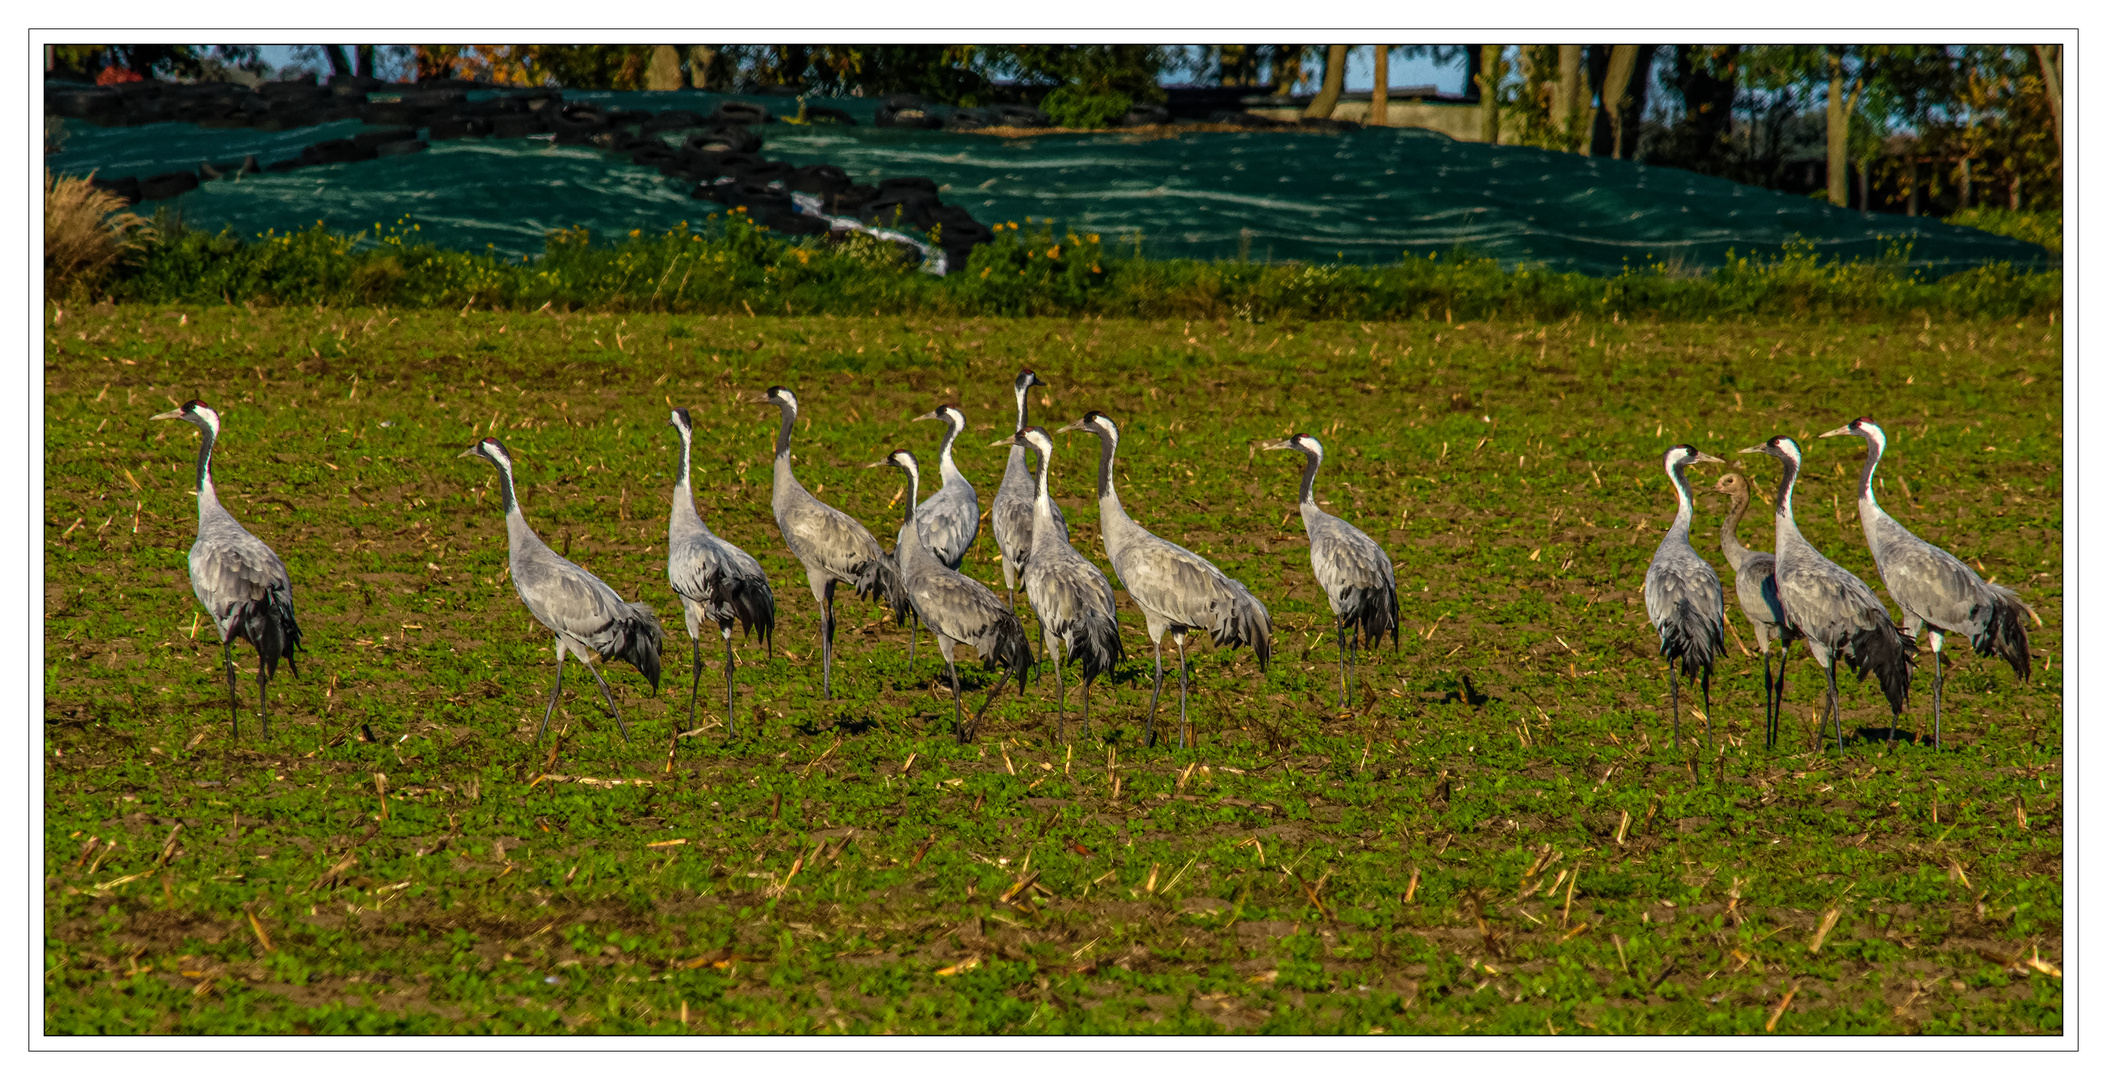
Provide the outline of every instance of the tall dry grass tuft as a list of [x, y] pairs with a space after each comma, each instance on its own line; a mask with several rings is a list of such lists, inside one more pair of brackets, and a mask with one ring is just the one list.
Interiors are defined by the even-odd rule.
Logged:
[[143, 248], [154, 232], [147, 219], [128, 211], [122, 198], [91, 186], [92, 172], [86, 177], [56, 176], [47, 168], [45, 188], [45, 266], [47, 294], [52, 297], [88, 295], [119, 262]]

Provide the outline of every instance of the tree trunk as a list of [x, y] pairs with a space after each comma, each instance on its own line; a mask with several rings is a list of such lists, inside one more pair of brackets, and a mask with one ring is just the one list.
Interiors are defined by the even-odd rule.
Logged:
[[1348, 47], [1344, 45], [1330, 45], [1327, 49], [1320, 91], [1305, 110], [1304, 118], [1329, 119], [1334, 111], [1343, 89]]
[[1387, 125], [1387, 104], [1389, 77], [1388, 62], [1390, 45], [1375, 45], [1373, 61], [1374, 65], [1373, 88], [1367, 122], [1372, 125]]
[[645, 78], [645, 89], [652, 91], [669, 91], [681, 89], [684, 81], [680, 67], [679, 53], [674, 46], [662, 44], [654, 47]]
[[1827, 56], [1829, 77], [1826, 120], [1827, 196], [1832, 205], [1845, 208], [1848, 204], [1847, 181], [1848, 160], [1847, 156], [1848, 114], [1845, 107], [1844, 82], [1841, 59], [1833, 50]]
[[2036, 45], [2035, 50], [2041, 66], [2045, 93], [2050, 107], [2055, 139], [2060, 158], [2063, 142], [2061, 136], [2063, 124], [2060, 61], [2060, 45]]
[[353, 67], [341, 45], [328, 45], [322, 47], [331, 71], [332, 78], [347, 76], [353, 73]]
[[1480, 45], [1479, 85], [1481, 116], [1481, 139], [1488, 144], [1497, 144], [1499, 140], [1499, 86], [1504, 76], [1503, 45]]
[[1558, 48], [1558, 76], [1554, 88], [1551, 112], [1554, 128], [1570, 140], [1583, 102], [1583, 84], [1581, 74], [1582, 46], [1561, 44]]
[[1634, 45], [1618, 45], [1612, 47], [1602, 90], [1602, 107], [1608, 115], [1610, 128], [1612, 157], [1621, 159], [1623, 155], [1627, 91], [1636, 66], [1638, 47]]
[[1271, 75], [1273, 82], [1272, 92], [1275, 97], [1291, 97], [1302, 80], [1302, 56], [1304, 45], [1273, 45], [1271, 49]]
[[1960, 164], [1961, 177], [1958, 209], [1964, 211], [1970, 208], [1972, 193], [1972, 178], [1971, 159], [1967, 157], [1962, 157]]
[[721, 55], [715, 47], [695, 44], [688, 49], [688, 72], [690, 84], [696, 90], [716, 90], [721, 82]]
[[2021, 209], [2021, 185], [2019, 173], [2015, 172], [2010, 183], [2009, 196], [2009, 209], [2016, 212]]
[[354, 47], [355, 65], [355, 74], [362, 78], [370, 78], [374, 77], [375, 45], [359, 45]]

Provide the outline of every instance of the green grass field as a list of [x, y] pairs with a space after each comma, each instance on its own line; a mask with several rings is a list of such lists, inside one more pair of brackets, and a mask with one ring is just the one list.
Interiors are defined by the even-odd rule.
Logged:
[[[2063, 1029], [2061, 329], [2028, 322], [1354, 323], [615, 316], [119, 306], [45, 316], [45, 1034], [466, 1032], [2060, 1033]], [[906, 418], [956, 399], [974, 424], [958, 456], [987, 506], [1000, 476], [1011, 376], [1028, 364], [1052, 384], [1033, 404], [1049, 428], [1097, 407], [1123, 424], [1119, 484], [1130, 514], [1249, 584], [1275, 616], [1275, 666], [1261, 676], [1249, 650], [1195, 654], [1193, 750], [1139, 745], [1149, 686], [1140, 616], [1122, 601], [1129, 662], [1097, 687], [1089, 736], [1054, 742], [1050, 677], [994, 705], [975, 744], [959, 746], [933, 648], [909, 671], [902, 629], [845, 595], [833, 703], [818, 700], [817, 611], [768, 511], [774, 409], [747, 403], [778, 381], [801, 394], [798, 471], [806, 486], [889, 539], [898, 521], [899, 474], [859, 469], [896, 445], [933, 456], [938, 427]], [[1810, 541], [1879, 588], [1851, 506], [1860, 444], [1807, 438], [1864, 413], [1888, 427], [1883, 502], [1905, 524], [2019, 590], [2041, 615], [2033, 683], [1962, 649], [1949, 675], [1944, 750], [1885, 742], [1885, 703], [1847, 678], [1845, 753], [1815, 749], [1818, 668], [1796, 651], [1781, 748], [1762, 748], [1759, 664], [1737, 610], [1714, 693], [1716, 747], [1672, 748], [1663, 671], [1639, 597], [1645, 567], [1675, 506], [1659, 453], [1680, 440], [1722, 456], [1781, 432], [1804, 439], [1810, 462], [1795, 503]], [[309, 653], [275, 683], [272, 734], [230, 736], [216, 640], [187, 586], [194, 429], [146, 418], [194, 395], [223, 410], [215, 477], [226, 505], [289, 564]], [[531, 745], [552, 672], [551, 640], [513, 596], [489, 466], [454, 455], [494, 429], [517, 455], [525, 516], [547, 541], [668, 621], [666, 676], [659, 696], [627, 666], [607, 670], [636, 738], [624, 743], [585, 679], [570, 679], [549, 741]], [[701, 728], [682, 737], [691, 655], [663, 569], [667, 503], [677, 447], [666, 404], [694, 408], [702, 514], [768, 568], [781, 612], [774, 656], [742, 647], [739, 738], [726, 743], [716, 667], [702, 674]], [[1330, 448], [1319, 493], [1389, 549], [1401, 588], [1402, 645], [1367, 657], [1355, 709], [1336, 710], [1337, 653], [1293, 506], [1299, 458], [1248, 447], [1302, 429]], [[1078, 547], [1099, 562], [1091, 439], [1063, 435], [1053, 474]], [[1715, 537], [1723, 498], [1701, 497], [1699, 542], [1730, 583]], [[1929, 670], [1921, 668], [1904, 731], [1929, 730]], [[986, 528], [964, 569], [1001, 587]], [[1736, 457], [1767, 495], [1775, 463]], [[1743, 539], [1771, 547], [1762, 505]], [[971, 701], [993, 681], [964, 664]]]

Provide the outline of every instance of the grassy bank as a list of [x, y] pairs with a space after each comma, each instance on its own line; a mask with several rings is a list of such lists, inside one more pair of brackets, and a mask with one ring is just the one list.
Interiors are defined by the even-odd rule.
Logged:
[[402, 225], [376, 236], [322, 231], [244, 239], [164, 227], [161, 238], [106, 294], [123, 302], [412, 307], [416, 308], [688, 313], [998, 315], [1224, 318], [1267, 323], [1286, 319], [1433, 320], [1791, 316], [2043, 318], [2061, 309], [2062, 274], [1993, 266], [1932, 278], [1894, 259], [1845, 261], [1819, 258], [1806, 244], [1739, 258], [1706, 273], [1653, 264], [1609, 278], [1503, 266], [1462, 252], [1380, 266], [1300, 265], [1144, 259], [1111, 248], [1098, 237], [1034, 223], [998, 227], [996, 242], [976, 248], [967, 267], [942, 279], [916, 270], [889, 244], [860, 240], [840, 246], [786, 240], [735, 215], [657, 237], [634, 235], [607, 244], [573, 231], [553, 233], [544, 256], [526, 262], [423, 245], [414, 226]]
[[[2013, 1033], [2062, 1031], [2063, 633], [2060, 337], [2038, 320], [1415, 323], [692, 316], [228, 307], [219, 302], [81, 309], [47, 330], [42, 1017], [46, 1032], [661, 1032]], [[945, 399], [968, 410], [960, 467], [991, 497], [1011, 375], [1029, 364], [1050, 382], [1033, 415], [1060, 423], [1098, 407], [1122, 421], [1121, 494], [1134, 517], [1245, 580], [1275, 614], [1275, 667], [1261, 677], [1248, 652], [1195, 651], [1193, 751], [1138, 746], [1149, 684], [1139, 616], [1121, 603], [1129, 661], [1096, 688], [1090, 737], [1054, 742], [1050, 678], [995, 705], [977, 745], [957, 746], [931, 649], [909, 670], [902, 630], [846, 597], [832, 704], [818, 701], [817, 612], [768, 512], [773, 411], [740, 400], [783, 381], [807, 403], [797, 465], [805, 485], [889, 537], [899, 480], [861, 467], [896, 445], [934, 452], [932, 426], [905, 421]], [[1906, 741], [1929, 724], [1927, 671], [1892, 751], [1878, 694], [1845, 679], [1846, 753], [1812, 750], [1818, 671], [1796, 650], [1781, 750], [1761, 747], [1760, 668], [1738, 614], [1714, 688], [1714, 744], [1675, 747], [1639, 583], [1674, 504], [1658, 466], [1662, 447], [1686, 439], [1723, 456], [1779, 431], [1805, 437], [1865, 412], [1887, 422], [1886, 506], [2035, 605], [2035, 681], [1953, 650], [1942, 753]], [[145, 418], [195, 394], [222, 408], [221, 497], [289, 566], [311, 654], [275, 686], [272, 735], [230, 739], [210, 623], [198, 629], [183, 560], [194, 530], [191, 429]], [[574, 678], [547, 743], [531, 744], [553, 668], [547, 637], [512, 595], [489, 467], [454, 455], [490, 430], [517, 453], [525, 516], [547, 541], [670, 620], [664, 693], [623, 667], [607, 673], [637, 740], [625, 744]], [[767, 568], [781, 609], [775, 653], [741, 647], [740, 739], [725, 743], [718, 674], [702, 674], [702, 730], [682, 738], [690, 660], [663, 571], [671, 402], [695, 409], [701, 512]], [[1331, 452], [1318, 491], [1388, 547], [1402, 591], [1402, 645], [1364, 658], [1365, 699], [1338, 711], [1336, 653], [1293, 509], [1297, 461], [1245, 447], [1295, 429], [1320, 434]], [[1848, 502], [1857, 445], [1810, 440], [1799, 521], [1815, 545], [1877, 584]], [[1062, 435], [1052, 477], [1080, 550], [1100, 560], [1090, 444]], [[1728, 577], [1714, 542], [1721, 500], [1703, 496], [1698, 543]], [[985, 534], [964, 569], [1000, 583]]]

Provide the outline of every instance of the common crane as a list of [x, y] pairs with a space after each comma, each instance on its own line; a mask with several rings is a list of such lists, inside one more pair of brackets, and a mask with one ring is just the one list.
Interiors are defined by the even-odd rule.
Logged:
[[219, 415], [201, 400], [191, 400], [174, 410], [152, 416], [154, 420], [184, 420], [196, 426], [202, 435], [196, 465], [197, 535], [188, 555], [189, 574], [195, 596], [210, 614], [223, 645], [222, 661], [227, 680], [231, 721], [236, 738], [239, 734], [237, 672], [232, 656], [234, 640], [247, 640], [259, 655], [257, 678], [262, 733], [268, 738], [268, 684], [281, 657], [295, 676], [302, 639], [295, 615], [289, 577], [283, 562], [267, 545], [243, 528], [219, 502], [211, 473], [211, 457], [220, 429]]
[[749, 637], [757, 632], [764, 647], [771, 645], [776, 605], [764, 571], [752, 556], [714, 534], [698, 515], [691, 487], [693, 422], [688, 408], [673, 408], [670, 421], [680, 437], [678, 481], [672, 493], [668, 538], [668, 578], [682, 605], [687, 629], [694, 644], [694, 672], [689, 710], [689, 727], [693, 728], [702, 665], [700, 631], [705, 623], [715, 623], [723, 638], [727, 735], [735, 734], [732, 633], [736, 621]]
[[556, 679], [535, 740], [539, 744], [560, 695], [566, 654], [577, 657], [592, 675], [626, 742], [629, 733], [606, 682], [591, 662], [592, 656], [632, 663], [657, 691], [664, 634], [655, 611], [647, 604], [626, 602], [601, 580], [549, 548], [525, 521], [517, 500], [511, 454], [495, 437], [486, 437], [457, 456], [484, 459], [497, 468], [508, 535], [510, 577], [517, 594], [534, 618], [556, 635]]
[[1863, 532], [1883, 582], [1903, 613], [1905, 631], [1914, 638], [1928, 629], [1934, 658], [1933, 697], [1935, 749], [1941, 745], [1941, 709], [1944, 635], [1951, 633], [1965, 636], [1980, 655], [2004, 659], [2022, 682], [2030, 678], [2030, 648], [2024, 620], [2034, 612], [2011, 589], [1985, 582], [1960, 559], [1914, 535], [1881, 508], [1873, 492], [1873, 479], [1887, 443], [1884, 431], [1869, 417], [1860, 417], [1845, 426], [1823, 433], [1822, 438], [1855, 435], [1866, 440], [1867, 453], [1859, 483], [1858, 512]]
[[1677, 675], [1700, 680], [1704, 703], [1706, 742], [1710, 746], [1709, 678], [1716, 659], [1723, 650], [1725, 626], [1722, 588], [1712, 567], [1696, 553], [1689, 541], [1694, 502], [1685, 472], [1690, 464], [1724, 462], [1685, 444], [1671, 447], [1664, 453], [1663, 464], [1677, 495], [1677, 513], [1655, 553], [1645, 577], [1644, 596], [1647, 615], [1659, 634], [1659, 653], [1669, 661], [1670, 710], [1674, 720], [1674, 743], [1679, 750], [1680, 734]]
[[832, 601], [837, 584], [851, 585], [856, 594], [899, 609], [896, 569], [867, 528], [846, 514], [819, 501], [798, 482], [792, 470], [791, 436], [798, 414], [798, 402], [792, 391], [779, 385], [769, 388], [764, 400], [781, 408], [781, 424], [774, 451], [772, 511], [786, 545], [806, 568], [809, 588], [821, 609], [823, 698], [831, 699], [831, 667], [835, 626]]
[[[1017, 617], [982, 584], [943, 565], [920, 536], [916, 497], [920, 474], [916, 458], [907, 450], [895, 450], [883, 461], [867, 466], [890, 465], [908, 473], [910, 490], [897, 558], [900, 585], [919, 620], [930, 629], [947, 667], [954, 698], [954, 732], [961, 743], [970, 740], [986, 710], [1012, 675], [1016, 676], [1022, 696], [1025, 670], [1033, 663], [1029, 642]], [[1002, 666], [1004, 672], [969, 725], [964, 722], [953, 650], [958, 643], [970, 644], [988, 666]]]
[[[1766, 730], [1766, 746], [1774, 748], [1785, 689], [1785, 665], [1791, 643], [1797, 636], [1785, 624], [1775, 576], [1776, 558], [1769, 552], [1749, 550], [1738, 540], [1738, 525], [1750, 502], [1750, 488], [1745, 475], [1732, 471], [1722, 476], [1714, 489], [1730, 496], [1730, 508], [1723, 521], [1720, 535], [1722, 549], [1735, 575], [1735, 589], [1738, 602], [1763, 653]], [[1780, 662], [1774, 682], [1771, 669], [1771, 646], [1774, 641], [1779, 644]]]
[[1155, 658], [1155, 676], [1145, 738], [1153, 746], [1153, 719], [1162, 686], [1161, 641], [1169, 632], [1178, 651], [1180, 683], [1180, 748], [1189, 745], [1185, 636], [1193, 630], [1207, 629], [1217, 645], [1229, 648], [1245, 643], [1252, 646], [1263, 674], [1271, 657], [1271, 625], [1269, 612], [1244, 585], [1230, 578], [1207, 560], [1142, 528], [1126, 514], [1112, 484], [1112, 465], [1120, 436], [1112, 419], [1094, 409], [1060, 431], [1092, 431], [1100, 440], [1098, 483], [1101, 537], [1106, 555], [1136, 605], [1143, 611]]
[[[1010, 605], [1014, 610], [1014, 596], [1022, 571], [1029, 559], [1034, 543], [1033, 523], [1035, 512], [1034, 480], [1027, 445], [1011, 445], [1002, 481], [992, 503], [989, 519], [991, 530], [1001, 554], [1002, 567]], [[1030, 387], [1047, 385], [1034, 371], [1027, 369], [1018, 374], [1013, 384], [1017, 416], [1016, 430], [1022, 431], [1030, 427], [1028, 392]], [[1068, 539], [1067, 526], [1059, 504], [1051, 504], [1052, 521], [1064, 540]]]
[[[955, 404], [943, 404], [931, 412], [915, 417], [914, 421], [939, 421], [947, 424], [938, 458], [942, 487], [915, 510], [914, 516], [920, 534], [937, 559], [949, 569], [957, 570], [978, 534], [980, 511], [975, 490], [956, 466], [953, 454], [953, 444], [966, 427], [965, 417]], [[919, 631], [910, 626], [909, 666], [911, 671]], [[908, 612], [895, 612], [904, 621]]]
[[1828, 720], [1833, 721], [1838, 750], [1842, 751], [1842, 730], [1835, 664], [1842, 658], [1862, 681], [1869, 672], [1876, 677], [1894, 715], [1890, 736], [1908, 697], [1914, 643], [1899, 633], [1886, 608], [1862, 581], [1819, 553], [1799, 532], [1793, 519], [1791, 496], [1804, 457], [1795, 439], [1781, 435], [1739, 452], [1768, 454], [1780, 461], [1782, 469], [1775, 509], [1775, 577], [1786, 627], [1806, 640], [1809, 651], [1826, 672]]
[[1353, 654], [1360, 645], [1376, 646], [1387, 632], [1396, 646], [1398, 630], [1398, 604], [1392, 563], [1383, 549], [1362, 531], [1318, 507], [1314, 494], [1314, 481], [1323, 460], [1323, 446], [1312, 436], [1299, 433], [1289, 438], [1261, 443], [1262, 450], [1296, 450], [1305, 456], [1299, 505], [1309, 543], [1313, 575], [1325, 591], [1335, 618], [1340, 650], [1342, 708], [1349, 704]]
[[1046, 652], [1054, 667], [1057, 691], [1057, 738], [1061, 738], [1065, 724], [1065, 689], [1062, 677], [1063, 659], [1080, 664], [1083, 678], [1083, 732], [1088, 736], [1089, 692], [1093, 679], [1113, 670], [1125, 654], [1118, 627], [1114, 592], [1104, 573], [1071, 545], [1057, 519], [1049, 488], [1050, 461], [1054, 446], [1044, 428], [1028, 426], [991, 446], [1029, 445], [1038, 452], [1040, 462], [1030, 535], [1032, 547], [1022, 566], [1021, 578], [1031, 606], [1038, 616]]

